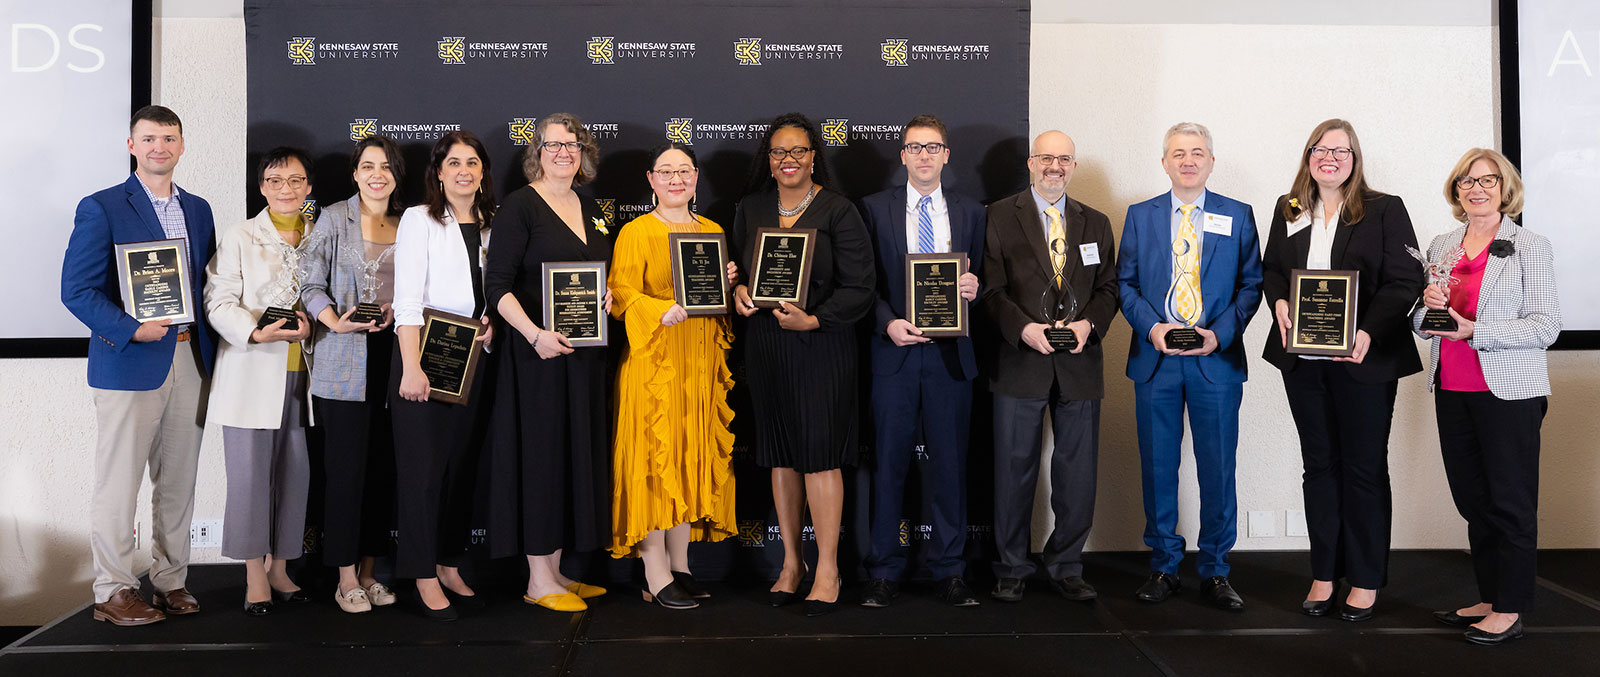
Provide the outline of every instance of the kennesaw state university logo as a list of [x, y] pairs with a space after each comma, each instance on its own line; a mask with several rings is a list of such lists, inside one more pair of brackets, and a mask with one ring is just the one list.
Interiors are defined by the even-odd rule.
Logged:
[[351, 141], [358, 142], [376, 133], [376, 119], [356, 119], [350, 123], [349, 129], [350, 131], [349, 137]]
[[299, 211], [306, 220], [314, 220], [316, 215], [317, 207], [316, 199], [309, 199], [305, 201]]
[[291, 60], [292, 65], [315, 65], [315, 37], [294, 37], [287, 42], [287, 50], [288, 56]]
[[614, 36], [597, 36], [590, 39], [587, 43], [587, 55], [592, 64], [614, 64]]
[[741, 545], [748, 547], [764, 547], [765, 526], [764, 521], [754, 520], [744, 520], [739, 522], [737, 538]]
[[615, 222], [615, 199], [597, 199], [596, 201], [604, 215], [605, 223], [610, 224]]
[[822, 125], [821, 132], [827, 146], [845, 146], [848, 142], [848, 119], [826, 119]]
[[908, 48], [908, 40], [901, 38], [891, 38], [885, 40], [880, 46], [880, 56], [887, 66], [907, 66]]
[[692, 128], [693, 118], [672, 118], [666, 124], [666, 136], [667, 140], [688, 145], [693, 145]]
[[537, 118], [515, 118], [508, 124], [510, 140], [517, 146], [526, 146], [532, 143], [533, 137], [537, 122]]
[[740, 38], [734, 44], [734, 55], [739, 65], [748, 65], [757, 66], [761, 65], [761, 38]]
[[898, 544], [903, 547], [909, 547], [910, 543], [910, 524], [908, 520], [903, 519], [899, 521], [898, 540]]
[[437, 42], [438, 48], [438, 56], [443, 64], [458, 65], [464, 64], [464, 37], [447, 37], [442, 38]]

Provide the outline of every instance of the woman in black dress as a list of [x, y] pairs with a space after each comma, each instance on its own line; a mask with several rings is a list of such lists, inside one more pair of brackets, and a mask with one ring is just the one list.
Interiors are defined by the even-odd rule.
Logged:
[[[611, 489], [610, 479], [612, 351], [608, 348], [573, 348], [563, 335], [541, 328], [534, 318], [542, 316], [542, 263], [564, 261], [610, 261], [613, 245], [612, 226], [596, 202], [579, 196], [572, 187], [594, 178], [598, 151], [592, 135], [575, 116], [558, 112], [538, 121], [523, 167], [530, 183], [508, 195], [497, 212], [485, 276], [486, 298], [514, 331], [507, 334], [494, 406], [490, 530], [493, 556], [527, 555], [529, 572], [524, 601], [557, 611], [581, 611], [588, 608], [583, 599], [605, 594], [605, 589], [570, 580], [559, 571], [563, 548], [592, 551], [609, 545]], [[604, 300], [609, 313], [609, 290]]]
[[[785, 550], [782, 570], [771, 590], [771, 603], [778, 607], [795, 600], [804, 571], [800, 540], [801, 510], [808, 502], [819, 551], [815, 582], [806, 600], [807, 615], [821, 615], [835, 608], [840, 584], [837, 555], [843, 499], [842, 465], [855, 463], [857, 451], [857, 343], [854, 325], [870, 310], [874, 296], [874, 256], [864, 224], [849, 198], [822, 187], [828, 182], [826, 165], [819, 151], [823, 144], [814, 124], [799, 113], [776, 117], [760, 143], [752, 168], [749, 194], [741, 200], [728, 235], [736, 270], [736, 308], [748, 319], [745, 354], [756, 435], [754, 447], [758, 464], [771, 468], [772, 488]], [[758, 228], [791, 228], [816, 230], [814, 256], [805, 309], [785, 303], [769, 312], [758, 311], [749, 295], [749, 261]]]

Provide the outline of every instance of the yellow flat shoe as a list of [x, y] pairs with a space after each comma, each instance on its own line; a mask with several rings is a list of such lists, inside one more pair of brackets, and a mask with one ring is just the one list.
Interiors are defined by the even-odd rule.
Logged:
[[607, 589], [602, 587], [576, 581], [565, 587], [568, 591], [584, 599], [589, 599], [601, 596], [607, 593]]
[[577, 612], [587, 610], [587, 604], [577, 595], [570, 593], [557, 593], [543, 596], [537, 599], [530, 598], [526, 594], [522, 597], [524, 602], [556, 611], [569, 612]]

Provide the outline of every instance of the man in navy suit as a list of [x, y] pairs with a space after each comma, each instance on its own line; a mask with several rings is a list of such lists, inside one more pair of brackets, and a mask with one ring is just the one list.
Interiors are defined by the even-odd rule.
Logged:
[[[186, 245], [191, 304], [203, 298], [204, 268], [214, 253], [213, 218], [209, 203], [173, 184], [173, 172], [184, 149], [181, 120], [168, 108], [148, 105], [133, 114], [126, 144], [138, 167], [124, 183], [87, 196], [78, 205], [62, 268], [61, 296], [64, 306], [89, 328], [88, 377], [95, 404], [98, 433], [91, 512], [91, 547], [95, 571], [93, 618], [119, 625], [143, 625], [163, 620], [167, 614], [198, 613], [199, 605], [186, 589], [195, 478], [203, 426], [202, 404], [215, 345], [200, 308], [192, 306], [193, 322], [172, 326], [168, 320], [140, 322], [124, 310], [114, 257], [116, 244], [181, 238]], [[153, 485], [150, 580], [155, 590], [153, 607], [136, 594], [140, 585], [133, 563], [136, 552], [133, 530], [137, 495], [147, 467]]]
[[[977, 599], [963, 579], [966, 520], [966, 470], [973, 381], [978, 371], [970, 338], [930, 339], [905, 318], [905, 254], [966, 252], [970, 266], [977, 266], [983, 259], [985, 212], [980, 202], [942, 189], [941, 172], [950, 155], [945, 124], [932, 115], [917, 115], [906, 125], [900, 157], [907, 170], [908, 183], [865, 197], [861, 209], [876, 249], [877, 293], [874, 334], [871, 340], [876, 462], [867, 566], [871, 579], [861, 599], [864, 607], [888, 607], [907, 568], [906, 548], [901, 543], [904, 486], [920, 429], [926, 454], [920, 466], [932, 507], [932, 534], [924, 547], [928, 569], [938, 582], [938, 599], [956, 606], [977, 606]], [[970, 270], [959, 278], [960, 295], [969, 302], [977, 297], [979, 278]]]
[[[1205, 601], [1225, 610], [1242, 611], [1245, 605], [1228, 580], [1228, 554], [1236, 540], [1235, 460], [1239, 431], [1238, 418], [1246, 372], [1243, 333], [1259, 304], [1262, 272], [1252, 207], [1206, 190], [1205, 185], [1214, 165], [1211, 133], [1201, 124], [1181, 123], [1166, 131], [1162, 165], [1171, 180], [1172, 191], [1129, 208], [1123, 231], [1118, 267], [1122, 312], [1133, 329], [1126, 374], [1134, 381], [1146, 527], [1143, 540], [1152, 548], [1150, 576], [1135, 595], [1148, 603], [1162, 602], [1181, 589], [1178, 570], [1186, 545], [1177, 531], [1178, 470], [1182, 453], [1184, 408], [1188, 408], [1201, 502], [1198, 567]], [[1187, 326], [1199, 335], [1202, 345], [1182, 350], [1167, 343], [1168, 332]]]

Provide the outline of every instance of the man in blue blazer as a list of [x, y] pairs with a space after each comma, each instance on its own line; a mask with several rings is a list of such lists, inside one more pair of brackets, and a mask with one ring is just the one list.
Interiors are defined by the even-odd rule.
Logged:
[[963, 578], [966, 523], [966, 470], [973, 382], [978, 370], [970, 337], [932, 340], [905, 319], [905, 254], [966, 252], [971, 269], [959, 278], [960, 294], [969, 302], [976, 298], [980, 281], [973, 271], [983, 259], [985, 212], [979, 201], [941, 189], [941, 172], [950, 155], [945, 124], [932, 115], [917, 115], [905, 126], [901, 156], [909, 182], [864, 198], [861, 209], [876, 249], [877, 281], [875, 332], [870, 341], [873, 378], [872, 403], [876, 427], [874, 489], [867, 566], [871, 579], [862, 596], [863, 607], [888, 607], [908, 566], [900, 528], [905, 483], [920, 430], [926, 454], [920, 467], [932, 508], [932, 535], [924, 544], [928, 569], [937, 582], [938, 599], [959, 607], [979, 604]]
[[[1172, 191], [1129, 208], [1123, 231], [1118, 265], [1122, 312], [1133, 329], [1126, 374], [1134, 381], [1146, 527], [1143, 540], [1152, 548], [1151, 574], [1135, 595], [1146, 602], [1161, 602], [1182, 589], [1177, 571], [1186, 545], [1177, 531], [1178, 470], [1182, 453], [1184, 408], [1188, 408], [1201, 501], [1198, 568], [1206, 601], [1224, 610], [1243, 611], [1244, 603], [1229, 581], [1228, 554], [1236, 540], [1235, 464], [1243, 383], [1247, 376], [1242, 333], [1259, 304], [1262, 273], [1252, 206], [1205, 190], [1213, 165], [1211, 133], [1201, 124], [1181, 123], [1166, 131], [1162, 165], [1171, 180]], [[1182, 350], [1167, 345], [1168, 331], [1190, 325], [1203, 341], [1200, 346]]]
[[[209, 203], [173, 184], [173, 172], [184, 149], [181, 120], [168, 108], [148, 105], [133, 114], [127, 146], [138, 167], [124, 183], [87, 196], [78, 205], [62, 268], [61, 296], [64, 306], [89, 328], [88, 377], [95, 404], [98, 433], [91, 512], [91, 547], [95, 571], [93, 618], [117, 625], [142, 625], [163, 620], [167, 614], [197, 613], [199, 605], [186, 589], [195, 478], [203, 426], [202, 403], [216, 342], [198, 306], [203, 297], [204, 269], [214, 252], [213, 218]], [[141, 322], [125, 312], [114, 257], [116, 244], [180, 238], [185, 241], [193, 322], [172, 326], [168, 320]], [[137, 495], [147, 467], [153, 485], [150, 580], [155, 590], [153, 607], [136, 594], [140, 584], [134, 568], [135, 546], [133, 531]]]

